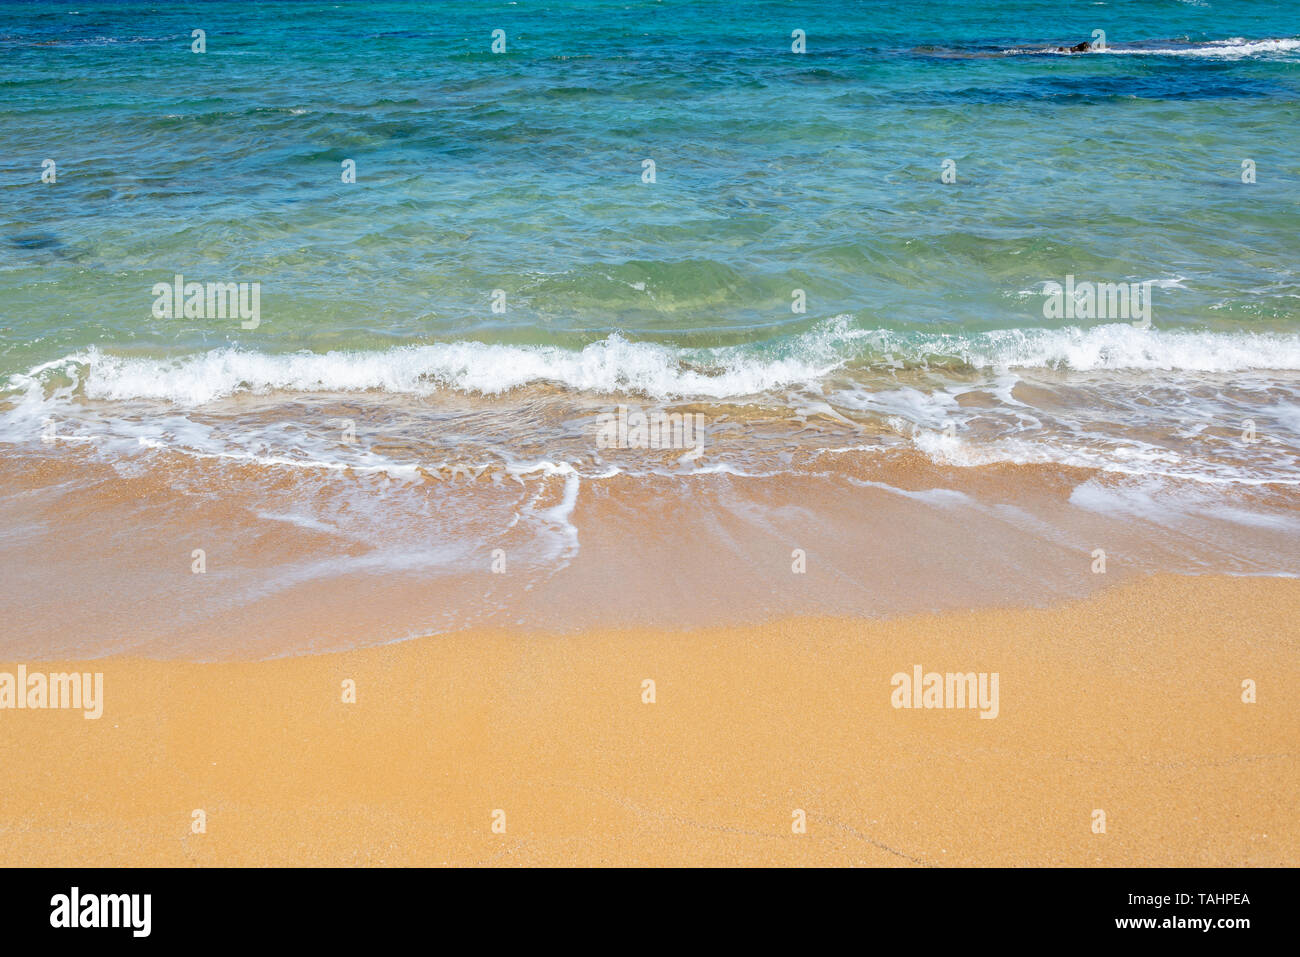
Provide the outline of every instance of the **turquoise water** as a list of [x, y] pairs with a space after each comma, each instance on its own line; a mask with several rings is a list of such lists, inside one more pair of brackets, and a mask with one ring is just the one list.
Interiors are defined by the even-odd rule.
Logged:
[[[998, 441], [1027, 432], [1016, 381], [1065, 396], [1029, 417], [1048, 446], [1070, 435], [1075, 451], [1049, 458], [1094, 464], [1127, 439], [1083, 409], [1114, 405], [1150, 454], [1185, 458], [1180, 474], [1232, 467], [1257, 479], [1282, 477], [1296, 464], [1300, 216], [1300, 8], [1288, 3], [713, 4], [589, 3], [218, 3], [162, 8], [137, 3], [0, 4], [1, 142], [0, 374], [7, 376], [5, 437], [30, 440], [50, 417], [93, 420], [94, 433], [134, 432], [166, 411], [201, 409], [240, 393], [305, 397], [350, 393], [443, 397], [561, 388], [578, 397], [742, 401], [784, 410], [829, 407], [852, 420], [937, 429], [953, 417], [953, 390], [995, 395], [999, 410], [956, 419], [968, 434]], [[1104, 316], [1071, 317], [1045, 309], [1045, 290], [1068, 281], [1145, 284], [1150, 329]], [[179, 274], [191, 282], [258, 284], [258, 317], [155, 314], [156, 288]], [[1228, 429], [1250, 419], [1271, 441], [1247, 456], [1150, 444], [1151, 433], [1187, 433], [1187, 418]], [[1105, 30], [1106, 50], [1073, 56], [1053, 52]], [[1027, 457], [988, 445], [962, 462]], [[192, 30], [202, 28], [207, 52], [192, 52]], [[792, 53], [793, 31], [806, 35], [806, 53]]]
[[[120, 354], [177, 355], [235, 344], [254, 351], [361, 349], [458, 340], [581, 347], [611, 334], [686, 348], [738, 344], [771, 348], [836, 316], [850, 316], [850, 328], [958, 333], [1051, 326], [1027, 290], [1048, 279], [1171, 280], [1153, 300], [1158, 329], [1295, 330], [1300, 177], [1300, 7], [1288, 2], [1181, 3], [608, 3], [0, 4], [2, 212], [0, 216], [0, 371], [11, 374], [93, 345]], [[178, 273], [200, 281], [260, 281], [263, 324], [253, 332], [225, 322], [153, 319], [151, 286]], [[1086, 56], [1002, 55], [1084, 40], [1104, 28], [1112, 53]], [[1213, 42], [1291, 40], [1282, 51]], [[191, 29], [207, 30], [207, 53], [190, 52]], [[1257, 162], [1257, 183], [1240, 183], [1242, 158]], [[807, 31], [807, 54], [790, 53], [793, 29]], [[40, 183], [43, 159], [57, 161], [57, 184]], [[340, 182], [342, 160], [356, 160], [357, 184]], [[957, 183], [940, 183], [942, 160], [956, 161]], [[792, 289], [806, 290], [807, 312], [791, 313]], [[506, 54], [490, 53], [493, 29], [506, 31]], [[644, 158], [656, 161], [656, 184], [641, 183]], [[505, 290], [506, 313], [490, 311], [494, 289]]]

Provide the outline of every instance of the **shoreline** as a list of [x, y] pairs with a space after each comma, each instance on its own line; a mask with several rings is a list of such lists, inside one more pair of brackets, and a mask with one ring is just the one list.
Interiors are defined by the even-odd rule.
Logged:
[[[758, 626], [662, 631], [646, 628], [561, 634], [478, 631], [301, 657], [204, 663], [108, 656], [78, 669], [104, 672], [103, 717], [91, 721], [74, 711], [0, 710], [0, 762], [14, 771], [0, 801], [2, 866], [287, 865], [526, 865], [1295, 866], [1300, 859], [1293, 809], [1300, 799], [1300, 711], [1284, 690], [1300, 686], [1300, 583], [1293, 579], [1156, 576], [1113, 585], [1088, 598], [1041, 608], [998, 609], [877, 619], [789, 617]], [[891, 675], [928, 671], [998, 673], [999, 715], [984, 721], [974, 709], [904, 709], [891, 706]], [[60, 663], [3, 660], [0, 669], [62, 670]], [[1257, 702], [1241, 701], [1244, 679], [1257, 682]], [[356, 703], [342, 701], [345, 678], [356, 682]], [[643, 703], [644, 679], [655, 681], [655, 703]], [[1097, 809], [1106, 812], [1106, 833], [1092, 833]], [[505, 811], [505, 833], [492, 832], [495, 811]], [[194, 832], [194, 810], [204, 811], [205, 832]], [[794, 833], [795, 812], [802, 811], [807, 833]]]
[[12, 532], [0, 545], [7, 586], [0, 594], [0, 659], [86, 658], [125, 653], [160, 659], [203, 661], [321, 653], [428, 636], [500, 631], [577, 634], [647, 628], [674, 630], [747, 627], [798, 617], [890, 619], [984, 608], [1052, 607], [1149, 574], [1289, 574], [1300, 520], [1288, 488], [1217, 487], [1040, 464], [967, 467], [938, 464], [917, 450], [887, 454], [861, 450], [814, 457], [774, 474], [588, 474], [566, 464], [476, 480], [328, 473], [206, 462], [163, 452], [117, 462], [58, 448], [56, 455], [12, 456], [0, 465], [0, 517]]

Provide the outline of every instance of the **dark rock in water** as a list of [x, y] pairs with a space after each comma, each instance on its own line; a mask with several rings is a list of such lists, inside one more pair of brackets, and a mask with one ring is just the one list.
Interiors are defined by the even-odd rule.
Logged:
[[56, 249], [62, 247], [63, 243], [58, 237], [51, 233], [44, 232], [42, 233], [28, 233], [12, 235], [6, 238], [10, 244], [18, 248], [31, 250], [46, 249]]
[[1063, 47], [1057, 47], [1056, 52], [1067, 52], [1071, 53], [1088, 52], [1092, 51], [1092, 44], [1088, 41], [1083, 41], [1069, 48]]
[[68, 245], [55, 234], [48, 232], [30, 232], [9, 235], [3, 239], [9, 246], [27, 253], [32, 260], [48, 262], [56, 260], [81, 261], [87, 255], [86, 248]]

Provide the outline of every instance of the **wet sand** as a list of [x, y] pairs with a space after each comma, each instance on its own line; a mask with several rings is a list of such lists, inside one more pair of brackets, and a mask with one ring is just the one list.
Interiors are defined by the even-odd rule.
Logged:
[[[470, 631], [330, 654], [207, 663], [115, 657], [72, 663], [4, 659], [0, 667], [104, 672], [104, 716], [88, 721], [77, 711], [0, 710], [0, 848], [4, 865], [1192, 865], [1297, 865], [1300, 861], [1295, 809], [1300, 801], [1300, 655], [1300, 583], [1292, 579], [1157, 576], [1116, 584], [1088, 598], [1043, 609], [1005, 609], [871, 620], [786, 617], [753, 627], [576, 632]], [[977, 709], [895, 709], [890, 678], [919, 664], [926, 671], [999, 673], [998, 716], [982, 720]], [[1245, 679], [1257, 682], [1257, 702], [1241, 701]], [[655, 703], [643, 703], [643, 680], [654, 680]], [[356, 703], [341, 700], [348, 679], [356, 682]], [[504, 833], [493, 832], [495, 811], [504, 811]], [[806, 816], [806, 834], [792, 829], [799, 810]], [[1105, 833], [1095, 833], [1097, 811], [1105, 811]]]
[[939, 466], [917, 453], [851, 452], [810, 456], [775, 474], [581, 474], [570, 466], [521, 474], [487, 471], [475, 478], [421, 473], [403, 479], [343, 470], [263, 467], [160, 454], [117, 463], [62, 446], [57, 456], [0, 458], [0, 661], [130, 654], [190, 662], [340, 651], [426, 635], [490, 631], [586, 633], [633, 629], [756, 628], [777, 620], [815, 616], [873, 619], [1024, 605], [1047, 608], [1149, 574], [1285, 575], [1300, 558], [1300, 511], [1291, 486], [1225, 487], [1046, 465]]

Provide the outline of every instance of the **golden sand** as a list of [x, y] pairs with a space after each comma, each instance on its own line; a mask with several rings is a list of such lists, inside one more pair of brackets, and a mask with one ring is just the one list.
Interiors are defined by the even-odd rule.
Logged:
[[[1159, 577], [1117, 586], [1087, 600], [1044, 610], [1008, 609], [888, 620], [787, 619], [759, 627], [682, 632], [468, 633], [340, 653], [263, 661], [200, 663], [112, 658], [87, 663], [23, 662], [31, 668], [104, 672], [104, 717], [87, 721], [79, 711], [0, 710], [0, 863], [8, 865], [637, 865], [1300, 865], [1296, 807], [1300, 805], [1300, 583], [1293, 580]], [[926, 670], [999, 673], [999, 715], [988, 721], [973, 710], [895, 709], [890, 678], [919, 664]], [[1245, 679], [1256, 681], [1258, 701], [1242, 702]], [[356, 703], [342, 701], [345, 678], [356, 682]], [[643, 680], [654, 680], [655, 703], [643, 703]], [[806, 815], [806, 834], [792, 828], [798, 810]], [[497, 810], [504, 812], [504, 834], [492, 831]], [[1105, 833], [1095, 833], [1096, 810], [1105, 813]]]

